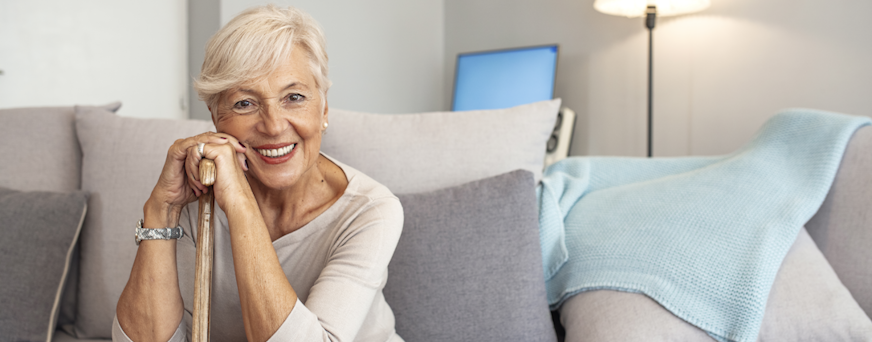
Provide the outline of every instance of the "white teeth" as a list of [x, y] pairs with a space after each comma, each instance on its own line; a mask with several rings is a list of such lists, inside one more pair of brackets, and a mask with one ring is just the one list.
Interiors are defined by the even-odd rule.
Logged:
[[296, 144], [291, 145], [277, 149], [258, 149], [257, 151], [262, 155], [275, 158], [276, 157], [280, 157], [285, 155], [291, 152], [294, 148]]

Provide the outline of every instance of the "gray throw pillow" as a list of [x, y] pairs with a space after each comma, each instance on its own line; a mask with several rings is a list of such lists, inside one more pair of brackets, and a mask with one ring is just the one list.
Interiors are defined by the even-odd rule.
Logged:
[[[805, 229], [802, 230], [785, 258], [771, 290], [759, 335], [757, 341], [872, 341], [872, 323], [840, 281]], [[602, 290], [580, 293], [567, 300], [560, 308], [561, 321], [566, 329], [566, 342], [600, 341], [715, 341], [704, 332], [675, 316], [650, 298], [642, 294]]]
[[525, 171], [516, 171], [446, 189], [425, 193], [398, 195], [404, 209], [404, 229], [389, 268], [389, 276], [384, 294], [395, 315], [397, 332], [407, 342], [468, 341], [555, 341], [556, 337], [546, 299], [540, 253], [535, 186], [532, 173]]
[[0, 187], [0, 220], [4, 237], [0, 241], [0, 309], [0, 334], [3, 340], [18, 341], [49, 341], [54, 333], [64, 285], [70, 266], [70, 260], [84, 220], [88, 197], [87, 193], [80, 191], [65, 193], [43, 192], [22, 192]]
[[409, 193], [435, 190], [522, 169], [532, 172], [536, 181], [541, 178], [547, 142], [553, 130], [561, 100], [555, 99], [504, 109], [455, 112], [437, 112], [393, 115], [362, 113], [333, 109], [329, 112], [329, 128], [322, 141], [321, 149], [329, 155], [361, 171], [386, 186], [394, 193]]

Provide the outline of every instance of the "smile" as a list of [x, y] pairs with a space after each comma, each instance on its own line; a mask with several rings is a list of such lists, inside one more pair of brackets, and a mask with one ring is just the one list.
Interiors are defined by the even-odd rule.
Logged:
[[286, 155], [293, 151], [296, 145], [297, 144], [293, 144], [281, 148], [271, 149], [255, 149], [258, 153], [266, 157], [275, 158], [281, 157]]

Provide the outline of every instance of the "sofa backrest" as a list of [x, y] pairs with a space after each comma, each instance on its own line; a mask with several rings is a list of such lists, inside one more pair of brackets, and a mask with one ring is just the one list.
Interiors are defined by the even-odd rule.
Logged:
[[840, 166], [829, 192], [817, 213], [809, 221], [806, 225], [807, 230], [836, 273], [841, 281], [868, 316], [872, 317], [872, 252], [872, 197], [872, 126], [865, 126], [856, 131], [845, 150]]
[[[326, 153], [384, 183], [395, 192], [417, 192], [455, 185], [523, 168], [536, 175], [541, 175], [546, 143], [555, 122], [560, 100], [552, 100], [501, 111], [457, 113], [448, 112], [400, 115], [365, 114], [332, 109], [328, 131], [321, 148]], [[75, 112], [76, 133], [82, 153], [81, 188], [90, 192], [89, 209], [80, 240], [81, 255], [79, 287], [75, 326], [75, 334], [80, 338], [109, 338], [116, 303], [129, 276], [136, 250], [132, 237], [132, 228], [142, 215], [142, 207], [154, 187], [165, 160], [168, 147], [176, 140], [214, 129], [211, 122], [188, 120], [167, 120], [121, 117], [103, 109], [80, 107]], [[534, 238], [530, 243], [538, 247], [538, 241]], [[534, 265], [541, 260], [530, 260]]]

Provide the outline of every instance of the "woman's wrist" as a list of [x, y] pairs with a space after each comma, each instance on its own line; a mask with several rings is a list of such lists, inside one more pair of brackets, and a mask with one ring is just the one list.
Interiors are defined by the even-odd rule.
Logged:
[[173, 205], [164, 202], [158, 201], [153, 198], [149, 198], [143, 208], [144, 228], [157, 228], [174, 227], [178, 226], [180, 216], [183, 206]]

